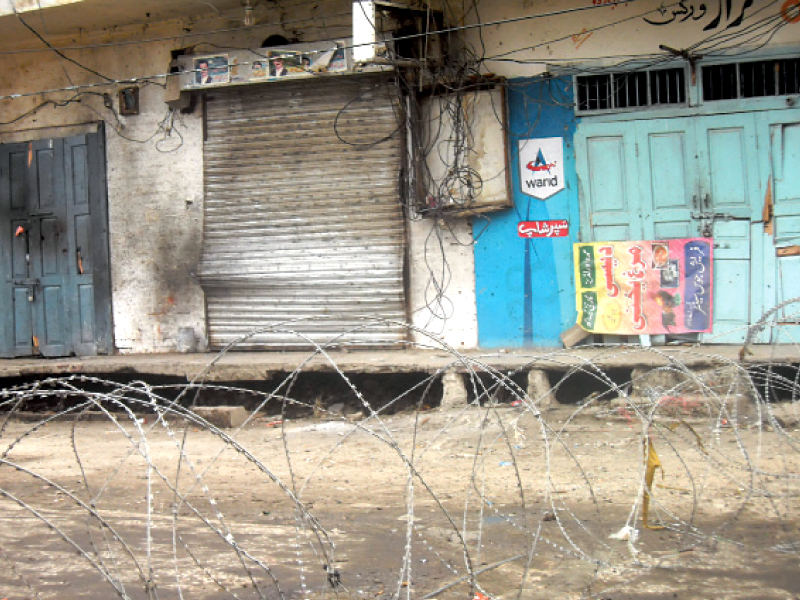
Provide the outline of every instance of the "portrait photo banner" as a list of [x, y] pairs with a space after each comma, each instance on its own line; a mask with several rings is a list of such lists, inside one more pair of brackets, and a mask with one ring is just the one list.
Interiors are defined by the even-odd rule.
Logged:
[[678, 239], [680, 240], [580, 243], [574, 244], [574, 258], [578, 323], [586, 332], [625, 335], [710, 332], [712, 328], [713, 239], [708, 238]]

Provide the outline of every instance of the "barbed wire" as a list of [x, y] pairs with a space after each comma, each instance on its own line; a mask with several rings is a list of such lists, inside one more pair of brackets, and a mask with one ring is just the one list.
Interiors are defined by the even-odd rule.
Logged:
[[[740, 361], [715, 354], [712, 347], [600, 347], [579, 354], [566, 350], [515, 356], [518, 368], [497, 368], [489, 356], [467, 356], [421, 330], [408, 326], [427, 348], [447, 358], [442, 365], [398, 379], [388, 374], [378, 383], [338, 367], [330, 348], [346, 345], [348, 331], [326, 345], [310, 341], [300, 320], [257, 330], [293, 333], [312, 349], [296, 353], [295, 367], [248, 386], [213, 382], [221, 358], [247, 340], [239, 339], [218, 354], [186, 385], [75, 374], [19, 383], [0, 391], [0, 590], [10, 598], [63, 597], [67, 585], [88, 597], [153, 598], [522, 598], [612, 598], [631, 589], [719, 598], [746, 581], [777, 594], [798, 594], [792, 574], [800, 547], [799, 356], [784, 344], [781, 361]], [[794, 331], [784, 305], [754, 326], [785, 337]], [[458, 403], [443, 388], [445, 375], [461, 381]], [[234, 428], [225, 428], [218, 419], [223, 412], [241, 416]], [[550, 386], [535, 384], [531, 373], [548, 373]]]

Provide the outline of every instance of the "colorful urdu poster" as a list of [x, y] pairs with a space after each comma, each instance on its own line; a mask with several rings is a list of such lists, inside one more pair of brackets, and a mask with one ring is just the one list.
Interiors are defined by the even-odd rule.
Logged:
[[578, 243], [574, 244], [574, 257], [578, 322], [584, 330], [594, 333], [626, 335], [710, 332], [712, 325], [713, 240], [708, 238], [679, 239], [681, 240]]

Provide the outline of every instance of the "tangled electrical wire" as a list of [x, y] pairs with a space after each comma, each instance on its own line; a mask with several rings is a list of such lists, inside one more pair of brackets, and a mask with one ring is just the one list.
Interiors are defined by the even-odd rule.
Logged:
[[[21, 383], [0, 392], [0, 590], [10, 598], [62, 597], [66, 589], [89, 597], [152, 598], [511, 598], [615, 598], [632, 593], [718, 598], [746, 589], [776, 595], [797, 594], [796, 563], [800, 550], [799, 357], [795, 346], [781, 346], [783, 362], [738, 362], [699, 346], [671, 348], [611, 347], [514, 356], [514, 367], [497, 368], [498, 355], [465, 355], [417, 329], [435, 366], [405, 379], [372, 380], [340, 369], [328, 344], [293, 354], [296, 367], [243, 387], [216, 382], [216, 367], [244, 338], [217, 354], [187, 385], [110, 379], [75, 374]], [[300, 321], [261, 329], [293, 333], [306, 342]], [[784, 316], [758, 323], [761, 330], [786, 328]], [[549, 373], [550, 386], [540, 385], [543, 372]]]

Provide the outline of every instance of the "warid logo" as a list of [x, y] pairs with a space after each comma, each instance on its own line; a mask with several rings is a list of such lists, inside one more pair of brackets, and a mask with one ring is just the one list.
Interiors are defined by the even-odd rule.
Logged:
[[544, 156], [540, 148], [536, 160], [528, 163], [527, 166], [528, 169], [535, 172], [544, 171], [550, 172], [552, 168], [556, 167], [556, 163], [552, 163], [548, 164], [544, 157]]
[[543, 200], [564, 189], [563, 160], [563, 138], [538, 138], [540, 139], [519, 140], [520, 185], [523, 193], [532, 197]]

